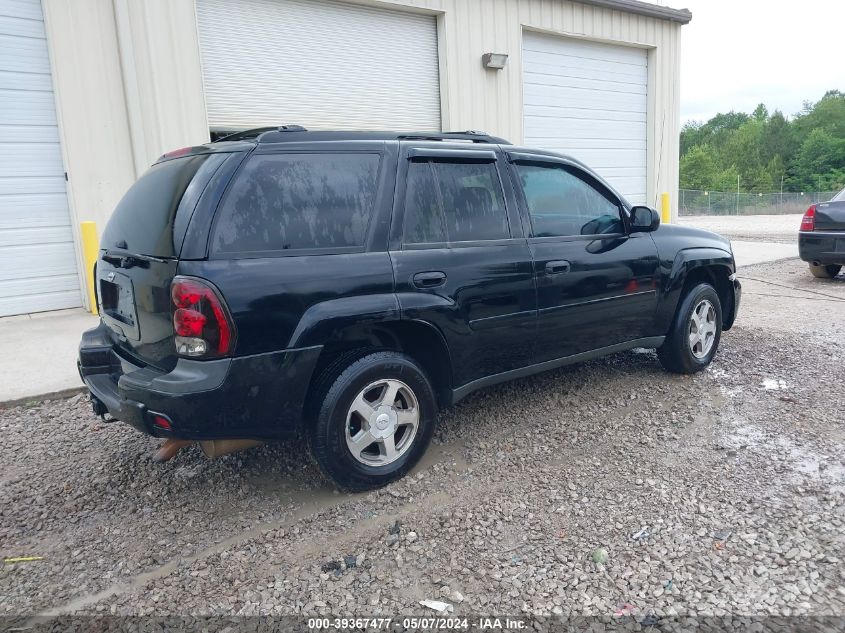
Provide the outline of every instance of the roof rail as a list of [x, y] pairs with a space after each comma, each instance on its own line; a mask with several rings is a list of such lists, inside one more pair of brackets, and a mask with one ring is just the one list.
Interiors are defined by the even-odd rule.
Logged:
[[475, 143], [510, 144], [507, 140], [487, 134], [486, 132], [474, 130], [438, 133], [411, 133], [400, 135], [397, 137], [404, 140], [466, 140]]
[[314, 130], [310, 131], [298, 125], [287, 125], [257, 129], [231, 135], [218, 140], [237, 140], [254, 139], [259, 143], [273, 143], [327, 141], [378, 141], [401, 140], [451, 141], [460, 141], [476, 143], [501, 144], [511, 144], [506, 140], [473, 130], [457, 132], [407, 132], [356, 130]]
[[257, 128], [235, 132], [212, 141], [214, 143], [226, 141], [236, 141], [247, 140], [256, 138], [262, 133], [275, 130], [278, 128], [274, 126], [275, 127], [265, 127]]
[[254, 139], [267, 132], [307, 132], [306, 128], [299, 125], [284, 125], [280, 126], [272, 126], [256, 128], [237, 132], [224, 136], [213, 141], [215, 143], [225, 141], [237, 141]]

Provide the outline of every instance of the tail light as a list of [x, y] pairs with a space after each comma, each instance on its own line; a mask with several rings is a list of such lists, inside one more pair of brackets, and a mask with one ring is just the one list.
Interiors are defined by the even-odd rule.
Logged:
[[212, 286], [202, 280], [185, 277], [175, 277], [171, 285], [171, 292], [176, 351], [180, 355], [195, 358], [216, 358], [229, 355], [232, 351], [234, 343], [234, 329], [230, 315], [222, 299]]
[[815, 225], [815, 221], [816, 205], [814, 204], [809, 207], [803, 216], [800, 227], [800, 231], [814, 231]]

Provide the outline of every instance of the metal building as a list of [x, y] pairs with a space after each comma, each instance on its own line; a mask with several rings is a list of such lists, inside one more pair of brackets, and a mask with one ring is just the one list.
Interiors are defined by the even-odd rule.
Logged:
[[631, 201], [656, 206], [660, 192], [676, 193], [678, 185], [680, 27], [692, 18], [689, 12], [634, 0], [7, 0], [0, 0], [0, 316], [84, 305], [86, 300], [78, 223], [93, 219], [101, 229], [124, 191], [158, 156], [170, 149], [207, 142], [212, 134], [259, 126], [296, 123], [310, 129], [481, 130], [521, 143], [566, 152], [592, 165]]

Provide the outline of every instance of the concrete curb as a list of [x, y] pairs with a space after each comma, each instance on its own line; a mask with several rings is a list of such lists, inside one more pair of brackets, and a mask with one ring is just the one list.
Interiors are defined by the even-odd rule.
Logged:
[[24, 397], [0, 402], [0, 410], [12, 408], [29, 404], [28, 403], [65, 399], [87, 391], [87, 387], [80, 386], [42, 394]]

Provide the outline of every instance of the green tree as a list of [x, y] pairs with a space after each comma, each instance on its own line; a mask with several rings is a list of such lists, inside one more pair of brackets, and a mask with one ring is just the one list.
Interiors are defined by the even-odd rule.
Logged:
[[841, 182], [841, 176], [845, 169], [845, 138], [838, 138], [825, 128], [814, 128], [808, 135], [796, 154], [790, 179], [790, 185], [795, 188], [812, 191], [832, 188]]
[[759, 104], [751, 115], [739, 112], [720, 113], [705, 122], [688, 122], [681, 130], [681, 187], [687, 188], [735, 191], [737, 175], [743, 191], [767, 192], [780, 190], [782, 181], [786, 191], [832, 190], [842, 186], [845, 179], [845, 93], [831, 89], [817, 102], [805, 101], [801, 111], [789, 119], [777, 110], [770, 112], [764, 103]]

